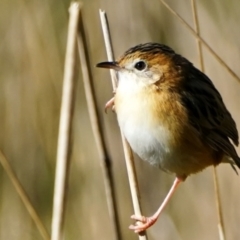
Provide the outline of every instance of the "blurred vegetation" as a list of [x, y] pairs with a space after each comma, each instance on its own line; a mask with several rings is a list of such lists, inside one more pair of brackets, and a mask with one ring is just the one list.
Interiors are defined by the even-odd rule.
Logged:
[[[0, 148], [9, 160], [49, 232], [51, 227], [52, 203], [58, 129], [68, 17], [69, 1], [41, 0], [0, 0], [0, 33], [1, 37], [0, 56]], [[98, 11], [99, 7], [107, 12], [116, 56], [120, 55], [131, 46], [148, 41], [162, 42], [172, 47], [198, 66], [198, 57], [195, 39], [181, 23], [157, 0], [152, 1], [136, 0], [129, 1], [85, 0], [83, 14], [94, 80], [94, 86], [104, 134], [113, 163], [113, 169], [122, 235], [122, 239], [137, 239], [137, 235], [127, 229], [131, 221], [129, 217], [133, 213], [118, 127], [114, 113], [105, 115], [103, 109], [105, 103], [112, 95], [108, 72], [94, 68], [95, 64], [106, 59]], [[65, 224], [65, 239], [112, 239], [113, 233], [108, 215], [101, 170], [89, 120], [80, 72], [77, 90], [77, 100], [75, 105], [70, 176]], [[195, 239], [218, 239], [216, 208], [211, 168], [202, 173], [190, 177], [179, 189], [155, 226], [149, 230], [149, 239]], [[240, 77], [240, 46], [240, 32], [239, 28], [240, 16], [238, 12], [239, 0], [210, 1], [204, 0], [197, 3], [201, 35]], [[42, 239], [5, 172], [0, 168], [0, 239], [17, 240]], [[135, 157], [144, 214], [149, 215], [154, 212], [166, 194], [173, 180], [173, 176], [164, 173], [139, 160]], [[221, 165], [218, 169], [223, 210], [227, 239], [239, 239], [240, 212], [238, 207], [240, 200], [239, 179], [229, 166]], [[212, 80], [221, 93], [239, 128], [240, 124], [239, 104], [240, 98], [240, 84], [226, 72], [204, 47], [205, 72]], [[169, 4], [193, 27], [193, 20], [190, 1], [168, 0]]]

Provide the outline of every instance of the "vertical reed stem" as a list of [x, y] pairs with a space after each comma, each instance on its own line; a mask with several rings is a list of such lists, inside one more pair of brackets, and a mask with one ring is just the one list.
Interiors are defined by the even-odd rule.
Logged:
[[66, 193], [66, 189], [68, 178], [69, 159], [70, 145], [70, 141], [72, 121], [74, 101], [74, 95], [75, 83], [74, 79], [75, 75], [76, 60], [77, 44], [77, 31], [78, 27], [79, 15], [81, 5], [76, 2], [71, 3], [69, 10], [70, 16], [68, 30], [68, 35], [64, 71], [63, 89], [62, 96], [62, 100], [60, 117], [59, 132], [57, 151], [57, 157], [56, 170], [54, 192], [53, 212], [52, 225], [52, 240], [59, 240], [63, 239], [63, 224], [65, 208]]
[[[139, 200], [139, 192], [138, 185], [135, 168], [134, 163], [133, 155], [130, 147], [126, 140], [121, 131], [121, 134], [125, 159], [128, 175], [130, 187], [134, 210], [135, 215], [139, 215], [140, 216], [142, 215]], [[110, 34], [107, 17], [105, 12], [101, 10], [100, 11], [100, 16], [102, 27], [104, 38], [107, 54], [107, 56], [109, 61], [113, 61], [114, 59]], [[112, 80], [113, 90], [117, 89], [116, 88], [116, 82], [117, 78], [116, 73], [114, 70], [110, 70]], [[147, 240], [147, 237], [146, 232], [142, 232], [137, 236], [139, 236], [139, 240]]]
[[[224, 227], [222, 210], [220, 196], [219, 190], [219, 186], [216, 168], [214, 166], [213, 168], [213, 176], [215, 192], [215, 196], [217, 209], [218, 219], [218, 223], [219, 239], [221, 240], [225, 240], [225, 231]], [[200, 36], [200, 32], [199, 28], [198, 17], [197, 13], [196, 4], [195, 0], [191, 0], [193, 15], [194, 20], [195, 28], [196, 33]], [[197, 38], [196, 38], [198, 49], [199, 58], [200, 66], [200, 70], [204, 72], [204, 65], [203, 60], [202, 45], [199, 39]]]
[[[195, 0], [191, 0], [192, 9], [194, 22], [195, 28], [196, 33], [200, 36], [199, 24], [197, 11], [196, 4]], [[204, 72], [204, 64], [203, 59], [202, 46], [201, 42], [197, 37], [196, 40], [197, 44], [199, 59], [199, 63], [201, 71]]]
[[83, 81], [87, 102], [91, 125], [93, 132], [98, 152], [99, 156], [100, 164], [102, 171], [107, 202], [109, 215], [114, 231], [114, 240], [120, 240], [121, 236], [118, 218], [114, 188], [113, 178], [112, 173], [111, 162], [108, 155], [104, 138], [100, 126], [100, 122], [98, 114], [96, 105], [96, 101], [93, 90], [92, 83], [92, 78], [90, 70], [90, 66], [87, 52], [87, 48], [85, 35], [83, 21], [80, 13], [80, 29], [78, 33], [78, 48], [80, 60], [81, 67], [82, 69]]
[[216, 167], [213, 167], [213, 176], [215, 192], [216, 200], [216, 204], [218, 216], [218, 224], [219, 240], [225, 240], [225, 231], [223, 218], [222, 209], [220, 198], [219, 184], [218, 177], [216, 169]]

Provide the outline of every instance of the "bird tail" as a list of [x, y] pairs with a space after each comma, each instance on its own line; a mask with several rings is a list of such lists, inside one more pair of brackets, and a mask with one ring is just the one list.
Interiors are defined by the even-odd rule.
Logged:
[[238, 167], [240, 170], [240, 157], [237, 156], [234, 160], [235, 163]]
[[237, 175], [239, 175], [237, 170], [235, 166], [236, 165], [232, 163], [230, 164], [233, 170], [234, 170]]
[[236, 166], [240, 169], [240, 157], [238, 157], [237, 153], [236, 156], [234, 158], [227, 156], [226, 155], [223, 161], [223, 162], [230, 163], [231, 166], [238, 176], [238, 172]]

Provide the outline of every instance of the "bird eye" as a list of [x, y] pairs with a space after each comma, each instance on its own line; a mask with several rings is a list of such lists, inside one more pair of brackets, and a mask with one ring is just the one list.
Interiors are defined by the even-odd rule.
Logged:
[[140, 61], [136, 63], [134, 67], [138, 70], [140, 71], [145, 69], [146, 67], [146, 63], [144, 61]]

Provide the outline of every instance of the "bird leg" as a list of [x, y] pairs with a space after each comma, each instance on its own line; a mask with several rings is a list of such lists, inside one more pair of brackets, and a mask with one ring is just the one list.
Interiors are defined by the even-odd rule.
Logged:
[[112, 111], [114, 111], [114, 97], [112, 98], [105, 104], [105, 108], [104, 108], [106, 113], [107, 113], [107, 109], [110, 108], [112, 108]]
[[184, 179], [183, 179], [176, 177], [172, 186], [168, 193], [163, 202], [156, 212], [150, 217], [140, 216], [132, 215], [131, 218], [142, 223], [143, 224], [137, 225], [130, 225], [129, 229], [134, 230], [135, 233], [139, 233], [146, 230], [156, 222], [162, 211], [167, 204], [173, 194], [177, 188], [178, 186]]
[[[114, 97], [112, 98], [105, 104], [105, 108], [103, 109], [105, 109], [105, 113], [107, 113], [107, 109], [109, 108], [113, 108], [112, 109], [113, 112], [115, 108], [114, 105]], [[114, 96], [116, 92], [116, 91], [115, 89], [113, 92]]]

